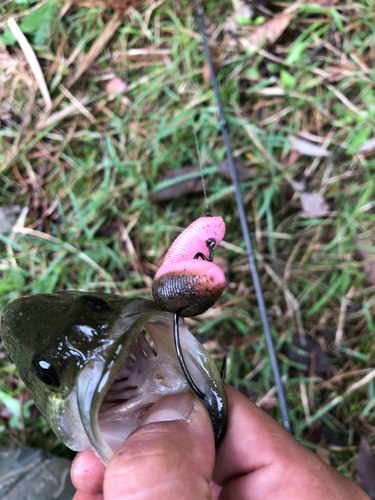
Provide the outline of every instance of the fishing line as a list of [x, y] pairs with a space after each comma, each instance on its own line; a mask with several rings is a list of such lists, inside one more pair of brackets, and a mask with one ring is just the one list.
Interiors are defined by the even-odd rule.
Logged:
[[205, 182], [204, 178], [202, 162], [199, 147], [197, 136], [197, 133], [195, 125], [194, 119], [192, 119], [192, 125], [195, 142], [196, 149], [200, 171], [204, 195], [206, 206], [206, 215], [210, 214], [211, 210], [208, 204]]
[[226, 121], [224, 115], [215, 74], [212, 60], [204, 27], [202, 10], [199, 0], [194, 0], [194, 5], [197, 17], [200, 32], [202, 39], [206, 60], [209, 67], [210, 78], [218, 110], [219, 121], [225, 146], [228, 163], [233, 183], [235, 190], [235, 194], [239, 216], [251, 272], [261, 317], [268, 350], [276, 386], [283, 423], [285, 428], [291, 433], [291, 429], [287, 407], [283, 389], [274, 346], [268, 322], [266, 310], [253, 250], [249, 233], [243, 202], [235, 168], [233, 158]]

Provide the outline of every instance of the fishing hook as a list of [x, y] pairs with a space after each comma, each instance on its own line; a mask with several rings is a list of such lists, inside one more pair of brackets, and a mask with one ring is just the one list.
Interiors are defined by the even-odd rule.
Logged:
[[[182, 370], [190, 386], [197, 396], [204, 400], [206, 396], [197, 386], [193, 380], [189, 372], [183, 355], [180, 341], [179, 328], [179, 323], [180, 311], [176, 311], [173, 318], [174, 340], [177, 356]], [[227, 357], [225, 353], [220, 373], [221, 378], [224, 383], [225, 377], [227, 365]]]
[[[206, 395], [199, 389], [193, 380], [186, 365], [184, 357], [182, 351], [180, 340], [179, 329], [179, 321], [180, 313], [184, 309], [180, 309], [175, 311], [173, 321], [174, 336], [174, 340], [177, 356], [182, 370], [189, 384], [192, 389], [201, 399], [205, 399]], [[209, 251], [209, 257], [207, 257], [201, 252], [196, 253], [193, 259], [201, 258], [205, 261], [212, 262], [213, 260], [213, 253], [216, 242], [216, 238], [210, 238], [206, 241], [206, 245]], [[221, 377], [222, 381], [224, 381], [226, 370], [226, 355], [225, 355], [222, 366], [221, 371]]]
[[201, 252], [196, 253], [193, 259], [197, 259], [200, 258], [205, 261], [212, 262], [213, 260], [213, 254], [214, 248], [216, 244], [216, 240], [214, 238], [210, 238], [206, 241], [206, 245], [209, 251], [209, 256], [208, 258]]
[[200, 398], [204, 400], [206, 396], [196, 385], [191, 376], [186, 365], [182, 351], [180, 340], [179, 331], [179, 324], [180, 310], [175, 311], [173, 319], [174, 337], [174, 341], [178, 359], [182, 370], [189, 384], [192, 389]]

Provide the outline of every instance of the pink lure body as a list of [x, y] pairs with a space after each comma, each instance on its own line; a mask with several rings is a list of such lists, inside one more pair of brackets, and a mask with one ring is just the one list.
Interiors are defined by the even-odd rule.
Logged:
[[225, 236], [225, 224], [222, 217], [201, 217], [188, 226], [174, 241], [168, 251], [164, 258], [161, 266], [155, 275], [155, 279], [169, 271], [168, 264], [193, 260], [195, 255], [200, 252], [204, 254], [208, 258], [209, 254], [206, 242], [209, 238], [214, 238], [216, 241], [215, 249]]
[[214, 304], [225, 288], [225, 277], [223, 271], [213, 263], [200, 258], [194, 259], [196, 253], [203, 253], [208, 259], [209, 253], [206, 242], [211, 238], [216, 239], [215, 249], [222, 240], [225, 233], [225, 225], [222, 217], [202, 217], [190, 224], [176, 239], [172, 244], [155, 276], [153, 287], [153, 296], [156, 303], [164, 309], [173, 312], [179, 310], [182, 316], [194, 316], [202, 313]]

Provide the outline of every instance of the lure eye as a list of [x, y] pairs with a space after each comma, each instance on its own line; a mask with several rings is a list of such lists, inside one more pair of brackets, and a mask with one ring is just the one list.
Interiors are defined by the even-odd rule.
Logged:
[[60, 383], [55, 366], [51, 363], [45, 360], [38, 360], [34, 362], [36, 376], [40, 381], [49, 386], [59, 387]]
[[87, 302], [87, 303], [90, 307], [91, 308], [96, 311], [109, 310], [111, 309], [108, 303], [104, 300], [98, 297], [92, 296], [86, 296], [85, 298]]
[[216, 243], [216, 239], [214, 238], [210, 238], [206, 240], [206, 245], [208, 249], [213, 249], [215, 247]]

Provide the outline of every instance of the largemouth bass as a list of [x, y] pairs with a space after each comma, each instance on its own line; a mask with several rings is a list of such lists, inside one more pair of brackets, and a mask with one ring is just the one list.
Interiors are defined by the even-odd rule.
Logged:
[[[128, 299], [114, 294], [69, 291], [50, 294], [37, 294], [17, 299], [5, 307], [1, 319], [1, 336], [6, 348], [35, 403], [50, 426], [62, 441], [70, 448], [77, 451], [92, 450], [106, 463], [132, 431], [140, 425], [143, 417], [150, 406], [163, 397], [191, 390], [179, 365], [173, 340], [173, 315], [160, 309], [154, 302], [139, 298]], [[208, 353], [189, 331], [185, 325], [180, 324], [180, 336], [187, 366], [197, 385], [206, 396], [204, 403], [210, 415], [216, 441], [220, 441], [225, 431], [227, 412], [226, 394], [219, 372]]]

